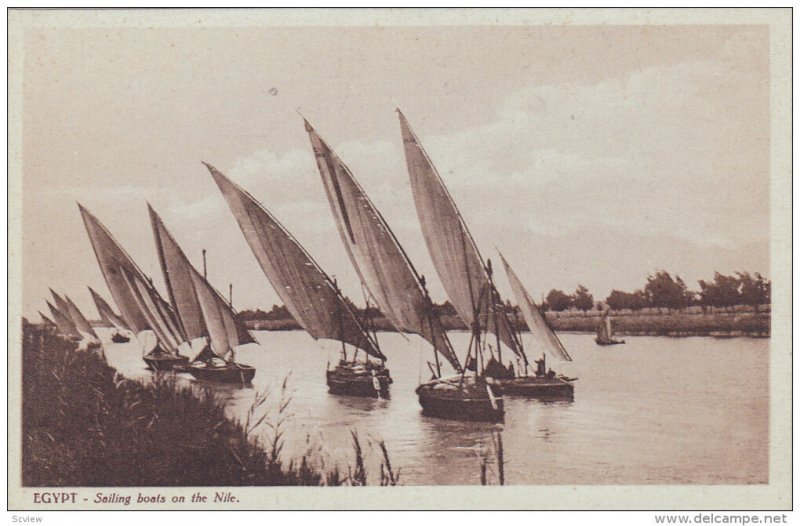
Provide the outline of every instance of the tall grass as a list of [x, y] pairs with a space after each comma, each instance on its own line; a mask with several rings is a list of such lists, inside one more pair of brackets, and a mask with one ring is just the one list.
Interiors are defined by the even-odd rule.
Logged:
[[[329, 467], [311, 453], [286, 461], [282, 454], [286, 421], [292, 416], [289, 410], [291, 399], [284, 381], [274, 406], [268, 389], [257, 394], [243, 422], [238, 422], [226, 417], [223, 405], [215, 399], [210, 389], [198, 390], [180, 386], [170, 374], [154, 375], [152, 382], [145, 385], [123, 378], [96, 354], [78, 352], [74, 343], [65, 341], [51, 329], [27, 325], [23, 330], [22, 472], [23, 486], [161, 486], [366, 485], [368, 478], [364, 456], [357, 434], [353, 433], [354, 463], [343, 471], [337, 466]], [[380, 469], [380, 483], [397, 481], [382, 443], [383, 460]], [[265, 427], [269, 430], [264, 442], [258, 433]]]

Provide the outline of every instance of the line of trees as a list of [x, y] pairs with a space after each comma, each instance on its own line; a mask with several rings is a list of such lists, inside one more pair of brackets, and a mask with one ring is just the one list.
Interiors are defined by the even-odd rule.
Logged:
[[[758, 273], [736, 272], [730, 276], [715, 272], [713, 281], [698, 280], [699, 290], [695, 291], [689, 290], [684, 281], [677, 275], [673, 278], [668, 271], [659, 271], [649, 276], [643, 288], [630, 292], [613, 289], [604, 302], [596, 302], [593, 296], [586, 287], [580, 284], [572, 294], [568, 294], [561, 290], [553, 289], [548, 293], [541, 306], [543, 310], [562, 311], [573, 309], [587, 311], [595, 308], [602, 310], [607, 307], [613, 310], [629, 309], [635, 311], [651, 307], [659, 307], [671, 309], [679, 309], [691, 306], [712, 307], [730, 307], [736, 305], [750, 305], [755, 307], [770, 303], [771, 282]], [[239, 313], [244, 320], [284, 320], [293, 318], [284, 305], [273, 305], [270, 311], [266, 312], [260, 309], [243, 311]], [[359, 308], [346, 298], [351, 309], [361, 320], [383, 318], [383, 313], [374, 306]], [[440, 304], [434, 303], [434, 310], [441, 316], [456, 316], [455, 308], [448, 300]]]
[[[260, 309], [249, 309], [238, 312], [242, 319], [246, 321], [285, 320], [293, 318], [287, 308], [283, 305], [273, 305], [270, 311], [266, 312]], [[345, 300], [350, 308], [360, 320], [371, 319], [375, 319], [384, 317], [383, 313], [373, 305], [363, 308], [357, 307], [350, 299], [345, 297]], [[448, 300], [441, 304], [433, 303], [434, 311], [441, 316], [453, 316], [457, 315], [455, 308]]]
[[[715, 272], [713, 281], [698, 280], [699, 290], [695, 291], [689, 290], [684, 281], [677, 275], [673, 278], [668, 271], [658, 271], [653, 275], [649, 275], [643, 288], [630, 292], [613, 290], [605, 300], [605, 305], [614, 310], [630, 309], [635, 310], [651, 307], [661, 307], [671, 309], [678, 309], [697, 305], [703, 307], [730, 307], [736, 305], [746, 305], [755, 306], [769, 304], [771, 299], [771, 282], [758, 273], [736, 272], [732, 275], [725, 275]], [[579, 285], [573, 294], [567, 294], [561, 290], [553, 289], [547, 295], [543, 304], [544, 310], [562, 311], [572, 308], [587, 311], [595, 307], [603, 309], [603, 305], [599, 302], [595, 304], [593, 297], [583, 285]]]

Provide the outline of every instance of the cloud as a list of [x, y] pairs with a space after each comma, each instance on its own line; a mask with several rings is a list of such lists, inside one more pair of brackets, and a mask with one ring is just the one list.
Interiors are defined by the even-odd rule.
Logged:
[[[594, 84], [534, 86], [511, 95], [491, 122], [463, 131], [421, 138], [471, 223], [499, 226], [510, 220], [538, 232], [568, 232], [583, 225], [602, 223], [642, 235], [670, 234], [701, 244], [727, 245], [765, 239], [768, 225], [768, 149], [764, 136], [768, 134], [764, 92], [754, 99], [752, 85], [732, 63], [701, 61], [643, 69]], [[729, 97], [718, 96], [739, 89]]]

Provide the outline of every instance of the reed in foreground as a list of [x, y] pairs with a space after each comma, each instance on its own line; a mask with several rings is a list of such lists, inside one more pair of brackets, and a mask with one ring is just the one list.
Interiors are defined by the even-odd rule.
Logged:
[[[22, 473], [24, 486], [181, 486], [364, 485], [367, 479], [363, 456], [355, 434], [356, 468], [327, 467], [308, 456], [285, 461], [281, 458], [282, 427], [289, 401], [282, 396], [277, 409], [277, 419], [268, 422], [275, 430], [268, 448], [263, 448], [252, 435], [255, 428], [269, 421], [257, 415], [257, 409], [267, 403], [266, 395], [254, 401], [254, 409], [243, 424], [227, 418], [223, 407], [210, 393], [179, 386], [171, 377], [159, 377], [147, 385], [123, 378], [97, 355], [76, 351], [75, 344], [64, 340], [50, 329], [27, 325], [23, 331], [23, 450]], [[383, 483], [387, 468], [381, 465]], [[388, 466], [388, 454], [383, 453]]]

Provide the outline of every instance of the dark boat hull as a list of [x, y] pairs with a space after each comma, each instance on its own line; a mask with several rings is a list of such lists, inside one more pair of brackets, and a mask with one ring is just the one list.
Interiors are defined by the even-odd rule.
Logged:
[[502, 380], [501, 384], [504, 395], [519, 396], [535, 398], [573, 398], [574, 394], [574, 385], [563, 379], [555, 377], [551, 378], [536, 376], [524, 376], [511, 379]]
[[372, 376], [372, 370], [364, 370], [364, 372], [355, 372], [352, 367], [347, 367], [337, 366], [335, 369], [326, 371], [326, 378], [328, 387], [330, 393], [335, 394], [356, 396], [389, 398], [389, 386], [393, 381], [387, 368], [374, 369], [376, 374]]
[[148, 366], [148, 368], [154, 371], [166, 371], [181, 370], [187, 366], [189, 362], [189, 358], [181, 355], [176, 356], [167, 354], [161, 355], [148, 355], [143, 357], [143, 359]]
[[[424, 415], [454, 420], [501, 422], [504, 417], [504, 406], [501, 389], [496, 385], [490, 385], [482, 382], [453, 389], [440, 389], [436, 387], [443, 382], [436, 380], [419, 386], [416, 391]], [[489, 396], [487, 388], [492, 389], [493, 399]]]
[[625, 340], [614, 340], [616, 339], [608, 340], [603, 340], [596, 338], [595, 341], [598, 345], [606, 346], [609, 345], [614, 345], [625, 344]]
[[194, 377], [199, 380], [223, 383], [243, 384], [247, 384], [251, 382], [255, 375], [256, 369], [252, 366], [241, 364], [229, 364], [228, 366], [222, 367], [199, 367], [191, 365], [186, 367], [186, 372], [188, 372]]

